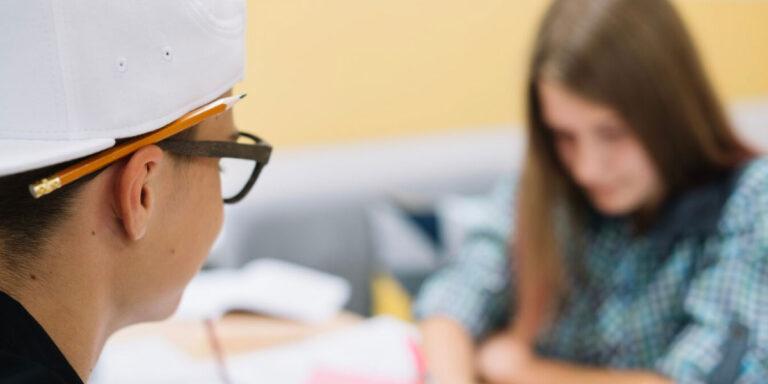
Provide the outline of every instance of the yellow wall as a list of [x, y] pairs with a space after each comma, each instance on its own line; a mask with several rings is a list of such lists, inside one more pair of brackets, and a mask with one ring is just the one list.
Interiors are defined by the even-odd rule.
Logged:
[[[237, 107], [236, 118], [240, 128], [254, 132], [280, 147], [429, 132], [522, 122], [522, 88], [529, 45], [539, 18], [548, 1], [540, 0], [249, 0], [248, 69], [246, 80], [237, 89], [248, 93], [249, 97]], [[676, 0], [691, 28], [718, 89], [729, 100], [768, 94], [768, 0]]]

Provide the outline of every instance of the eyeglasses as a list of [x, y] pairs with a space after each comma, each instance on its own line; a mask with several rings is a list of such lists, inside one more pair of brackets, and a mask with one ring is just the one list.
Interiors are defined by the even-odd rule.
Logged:
[[[177, 141], [169, 138], [182, 131], [198, 124], [204, 120], [230, 109], [235, 103], [244, 98], [245, 94], [224, 97], [187, 113], [171, 123], [160, 129], [123, 142], [112, 148], [91, 156], [48, 177], [31, 184], [29, 188], [32, 197], [39, 198], [62, 187], [94, 173], [148, 145], [157, 144], [164, 141], [170, 142]], [[271, 151], [271, 147], [260, 139], [248, 134], [240, 133], [239, 138], [252, 141], [250, 145], [228, 142], [198, 142], [183, 144], [165, 144], [168, 148], [175, 147], [178, 152], [184, 151], [194, 156], [221, 157], [224, 163], [230, 163], [229, 159], [238, 159], [245, 160], [248, 165], [253, 166], [251, 174], [243, 189], [233, 195], [225, 195], [225, 202], [232, 203], [240, 200], [252, 187], [261, 170], [268, 161]]]
[[273, 148], [257, 136], [244, 132], [238, 132], [238, 142], [210, 141], [201, 141], [169, 139], [156, 143], [159, 147], [170, 152], [182, 155], [221, 158], [220, 163], [222, 194], [225, 203], [230, 204], [236, 203], [246, 196], [253, 186], [262, 170], [269, 160]]

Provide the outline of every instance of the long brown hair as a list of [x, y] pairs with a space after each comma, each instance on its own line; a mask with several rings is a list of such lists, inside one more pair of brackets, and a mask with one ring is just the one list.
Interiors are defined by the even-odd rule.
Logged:
[[718, 172], [732, 168], [752, 156], [752, 152], [737, 139], [698, 58], [694, 45], [676, 11], [667, 0], [555, 0], [545, 15], [535, 42], [528, 82], [528, 144], [518, 203], [518, 229], [512, 251], [517, 265], [518, 293], [517, 326], [522, 333], [533, 339], [561, 295], [564, 269], [560, 253], [564, 243], [561, 219], [567, 217], [569, 231], [577, 232], [583, 225], [583, 213], [588, 203], [558, 159], [550, 132], [542, 117], [538, 87], [542, 79], [553, 81], [583, 97], [611, 107], [623, 117], [644, 146], [660, 175], [668, 197], [680, 193]]

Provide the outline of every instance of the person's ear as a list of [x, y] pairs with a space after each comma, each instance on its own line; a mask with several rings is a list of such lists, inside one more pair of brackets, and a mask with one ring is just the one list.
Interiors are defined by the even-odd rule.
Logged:
[[123, 228], [128, 237], [133, 241], [140, 240], [146, 232], [149, 220], [155, 205], [156, 189], [156, 184], [150, 182], [159, 172], [159, 166], [163, 160], [163, 152], [157, 145], [151, 145], [142, 148], [131, 155], [125, 163], [122, 169], [118, 172], [114, 203], [116, 215], [121, 219]]

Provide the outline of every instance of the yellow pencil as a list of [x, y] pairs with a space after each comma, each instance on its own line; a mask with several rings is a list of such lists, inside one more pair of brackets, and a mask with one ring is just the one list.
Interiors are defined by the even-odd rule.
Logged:
[[30, 193], [35, 198], [39, 198], [52, 192], [87, 175], [97, 171], [145, 146], [159, 142], [197, 124], [211, 117], [230, 109], [235, 103], [245, 97], [245, 93], [233, 96], [221, 98], [185, 114], [171, 123], [158, 130], [140, 136], [92, 156], [57, 173], [34, 183], [29, 186]]

